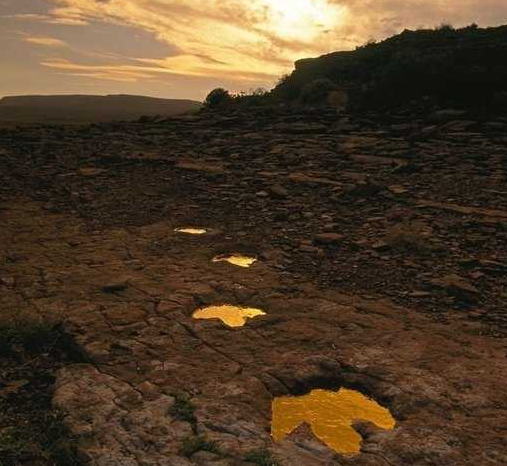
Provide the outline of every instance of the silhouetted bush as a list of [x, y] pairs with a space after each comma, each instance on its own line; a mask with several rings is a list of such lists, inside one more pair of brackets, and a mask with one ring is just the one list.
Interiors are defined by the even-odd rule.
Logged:
[[277, 84], [273, 90], [272, 94], [276, 99], [284, 101], [291, 101], [296, 99], [299, 97], [301, 89], [297, 82], [292, 79], [292, 75], [286, 74], [280, 78]]
[[216, 88], [209, 93], [204, 101], [204, 105], [209, 108], [215, 108], [223, 106], [231, 102], [232, 98], [229, 92], [222, 88]]
[[244, 93], [244, 92], [234, 96], [234, 102], [239, 105], [249, 107], [266, 105], [270, 103], [272, 99], [271, 95], [266, 89], [262, 88], [259, 88], [252, 90], [248, 93]]

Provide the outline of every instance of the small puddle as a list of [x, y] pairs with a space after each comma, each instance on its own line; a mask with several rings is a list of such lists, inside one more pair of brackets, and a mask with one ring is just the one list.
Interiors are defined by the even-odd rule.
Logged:
[[197, 228], [176, 228], [174, 231], [178, 233], [190, 234], [195, 235], [202, 235], [208, 232], [206, 231], [208, 230]]
[[258, 259], [254, 257], [245, 256], [240, 254], [231, 254], [229, 255], [225, 255], [217, 256], [213, 258], [213, 262], [227, 262], [234, 265], [245, 268], [251, 267]]
[[259, 309], [253, 308], [246, 308], [228, 305], [222, 305], [218, 306], [211, 306], [197, 310], [193, 313], [193, 318], [198, 319], [220, 319], [225, 324], [230, 327], [241, 327], [245, 325], [247, 320], [266, 314], [266, 313]]
[[309, 394], [298, 397], [291, 396], [275, 398], [272, 403], [272, 425], [271, 434], [275, 441], [281, 441], [288, 435], [305, 422], [309, 424], [314, 434], [323, 442], [336, 452], [343, 454], [359, 454], [362, 438], [353, 428], [351, 424], [356, 420], [363, 420], [371, 422], [381, 428], [390, 430], [394, 428], [395, 421], [389, 410], [381, 406], [373, 400], [356, 391], [341, 388], [338, 392], [319, 389], [313, 390]]

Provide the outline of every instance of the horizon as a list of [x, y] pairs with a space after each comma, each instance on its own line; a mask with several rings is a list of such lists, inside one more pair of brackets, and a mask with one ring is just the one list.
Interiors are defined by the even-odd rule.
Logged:
[[12, 94], [8, 95], [0, 95], [0, 101], [7, 98], [36, 97], [134, 97], [147, 98], [167, 100], [183, 100], [196, 101], [203, 102], [195, 99], [179, 98], [162, 97], [146, 95], [134, 94], [125, 94], [121, 93], [111, 94], [103, 94], [83, 93], [77, 94], [57, 93], [52, 94], [20, 94], [16, 95]]
[[209, 91], [221, 86], [235, 92], [248, 91], [259, 87], [271, 89], [281, 76], [292, 71], [294, 61], [340, 50], [350, 50], [371, 40], [382, 40], [406, 29], [431, 28], [446, 22], [458, 28], [475, 22], [482, 27], [497, 26], [507, 22], [507, 4], [502, 0], [465, 1], [457, 5], [443, 5], [437, 0], [422, 2], [418, 0], [381, 2], [366, 0], [254, 0], [245, 4], [238, 0], [179, 0], [168, 2], [164, 0], [100, 0], [0, 0], [0, 38], [5, 45], [0, 52], [3, 73], [0, 77], [0, 97], [32, 95], [134, 95], [157, 98], [203, 100]]

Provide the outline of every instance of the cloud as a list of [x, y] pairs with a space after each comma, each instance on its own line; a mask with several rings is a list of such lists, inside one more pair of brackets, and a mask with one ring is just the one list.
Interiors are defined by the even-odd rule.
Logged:
[[145, 60], [146, 64], [170, 70], [171, 73], [214, 77], [219, 76], [270, 85], [280, 75], [291, 69], [294, 59], [333, 50], [326, 32], [338, 26], [346, 13], [346, 7], [331, 4], [326, 0], [293, 0], [289, 2], [278, 0], [251, 0], [247, 2], [240, 0], [114, 0], [98, 2], [94, 0], [51, 0], [55, 7], [50, 12], [55, 21], [86, 23], [98, 20], [118, 24], [130, 25], [152, 33], [158, 40], [177, 47], [178, 52], [172, 56], [158, 59]]
[[458, 27], [476, 23], [482, 26], [491, 26], [503, 24], [507, 18], [507, 2], [503, 0], [462, 0], [458, 1], [448, 0], [330, 0], [333, 4], [344, 6], [349, 10], [349, 19], [340, 31], [351, 40], [357, 43], [362, 43], [371, 38], [382, 39], [402, 31], [404, 29], [431, 28], [444, 23], [448, 23]]
[[46, 21], [52, 19], [47, 15], [38, 14], [32, 13], [21, 13], [17, 14], [0, 15], [0, 19], [26, 20], [29, 21]]
[[[54, 69], [78, 76], [105, 79], [116, 81], [136, 82], [149, 79], [154, 79], [158, 76], [173, 76], [177, 75], [199, 77], [219, 77], [223, 76], [222, 65], [204, 58], [196, 62], [197, 57], [178, 56], [173, 58], [161, 59], [140, 59], [136, 61], [140, 64], [128, 65], [123, 64], [115, 65], [107, 65], [85, 64], [57, 58], [47, 59], [41, 62], [42, 66]], [[234, 71], [229, 73], [233, 79], [246, 82], [250, 81], [255, 83], [277, 78], [276, 76], [258, 72], [253, 72], [246, 69]], [[195, 65], [200, 62], [200, 66]]]
[[33, 44], [41, 46], [50, 47], [66, 47], [67, 43], [59, 39], [50, 37], [29, 36], [23, 38], [24, 41]]

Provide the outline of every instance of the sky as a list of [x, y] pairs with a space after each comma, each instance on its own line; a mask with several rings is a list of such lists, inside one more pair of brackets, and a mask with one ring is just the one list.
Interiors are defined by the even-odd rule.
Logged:
[[493, 26], [507, 23], [507, 0], [0, 0], [0, 96], [35, 94], [133, 94], [169, 98], [187, 98], [201, 100], [215, 87], [224, 87], [234, 92], [247, 91], [261, 87], [271, 89], [281, 75], [291, 72], [295, 60], [339, 50], [350, 50], [371, 40], [380, 40], [409, 28], [433, 27], [445, 23], [458, 27], [476, 23], [482, 26]]

